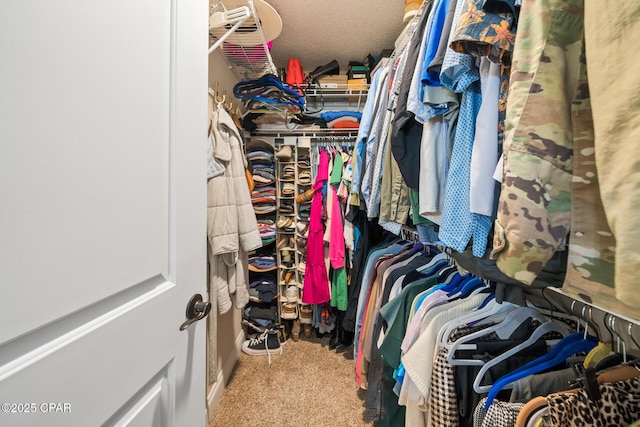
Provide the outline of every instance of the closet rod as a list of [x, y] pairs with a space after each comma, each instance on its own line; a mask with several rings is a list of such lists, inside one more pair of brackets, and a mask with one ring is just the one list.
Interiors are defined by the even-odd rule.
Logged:
[[419, 235], [416, 228], [405, 225], [403, 225], [400, 232], [400, 237], [405, 240], [415, 242], [420, 242]]
[[[616, 339], [622, 339], [626, 344], [626, 348], [629, 349], [630, 340], [635, 351], [640, 351], [640, 336], [638, 340], [636, 337], [640, 332], [640, 319], [633, 319], [618, 313], [613, 313], [606, 309], [597, 305], [575, 297], [566, 293], [561, 288], [549, 287], [542, 290], [542, 294], [547, 301], [552, 302], [567, 313], [582, 318], [586, 323], [591, 322], [594, 327], [598, 330], [598, 335], [602, 338], [603, 327], [611, 335], [612, 343], [615, 344]], [[627, 335], [627, 339], [623, 339], [623, 335]]]
[[316, 143], [337, 142], [354, 142], [356, 138], [356, 135], [350, 136], [346, 136], [342, 135], [344, 136], [322, 136], [312, 137], [310, 141], [312, 143]]

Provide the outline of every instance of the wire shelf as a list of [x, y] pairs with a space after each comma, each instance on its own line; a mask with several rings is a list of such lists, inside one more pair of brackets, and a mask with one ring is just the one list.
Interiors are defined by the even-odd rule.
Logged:
[[253, 0], [231, 0], [227, 1], [213, 0], [210, 4], [210, 16], [217, 12], [226, 12], [234, 8], [245, 6], [249, 7], [249, 17], [243, 22], [230, 34], [227, 34], [234, 28], [228, 24], [215, 28], [210, 28], [209, 34], [210, 44], [223, 40], [218, 49], [228, 66], [239, 80], [245, 80], [256, 79], [266, 74], [276, 74], [277, 70], [270, 55], [270, 41], [265, 40], [260, 21]]

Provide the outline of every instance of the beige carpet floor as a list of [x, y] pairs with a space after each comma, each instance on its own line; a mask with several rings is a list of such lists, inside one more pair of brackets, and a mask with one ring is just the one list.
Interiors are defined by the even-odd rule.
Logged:
[[252, 356], [241, 353], [239, 360], [228, 382], [222, 398], [213, 417], [210, 427], [280, 426], [285, 427], [315, 426], [350, 427], [373, 425], [363, 421], [363, 400], [358, 396], [363, 396], [354, 379], [352, 347], [343, 353], [328, 349], [329, 337], [317, 338], [314, 334], [312, 338], [301, 337], [298, 343], [288, 339], [281, 355], [272, 355], [270, 367], [267, 356]]

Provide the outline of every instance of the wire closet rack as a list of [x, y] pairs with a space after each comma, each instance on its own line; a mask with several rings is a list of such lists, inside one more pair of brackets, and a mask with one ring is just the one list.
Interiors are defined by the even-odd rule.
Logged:
[[270, 54], [270, 41], [265, 38], [260, 18], [253, 0], [210, 0], [209, 54], [217, 49], [229, 67], [239, 80], [257, 79], [265, 74], [276, 74], [277, 70]]

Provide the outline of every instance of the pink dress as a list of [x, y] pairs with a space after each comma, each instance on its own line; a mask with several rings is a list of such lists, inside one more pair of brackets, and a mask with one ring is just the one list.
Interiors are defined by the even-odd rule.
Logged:
[[330, 301], [330, 293], [329, 282], [324, 257], [324, 241], [323, 237], [324, 231], [322, 220], [322, 207], [323, 201], [322, 190], [324, 182], [328, 180], [328, 165], [329, 157], [325, 150], [321, 150], [317, 175], [313, 186], [314, 192], [311, 205], [310, 214], [307, 245], [307, 256], [302, 298], [302, 302], [306, 304], [320, 304]]

